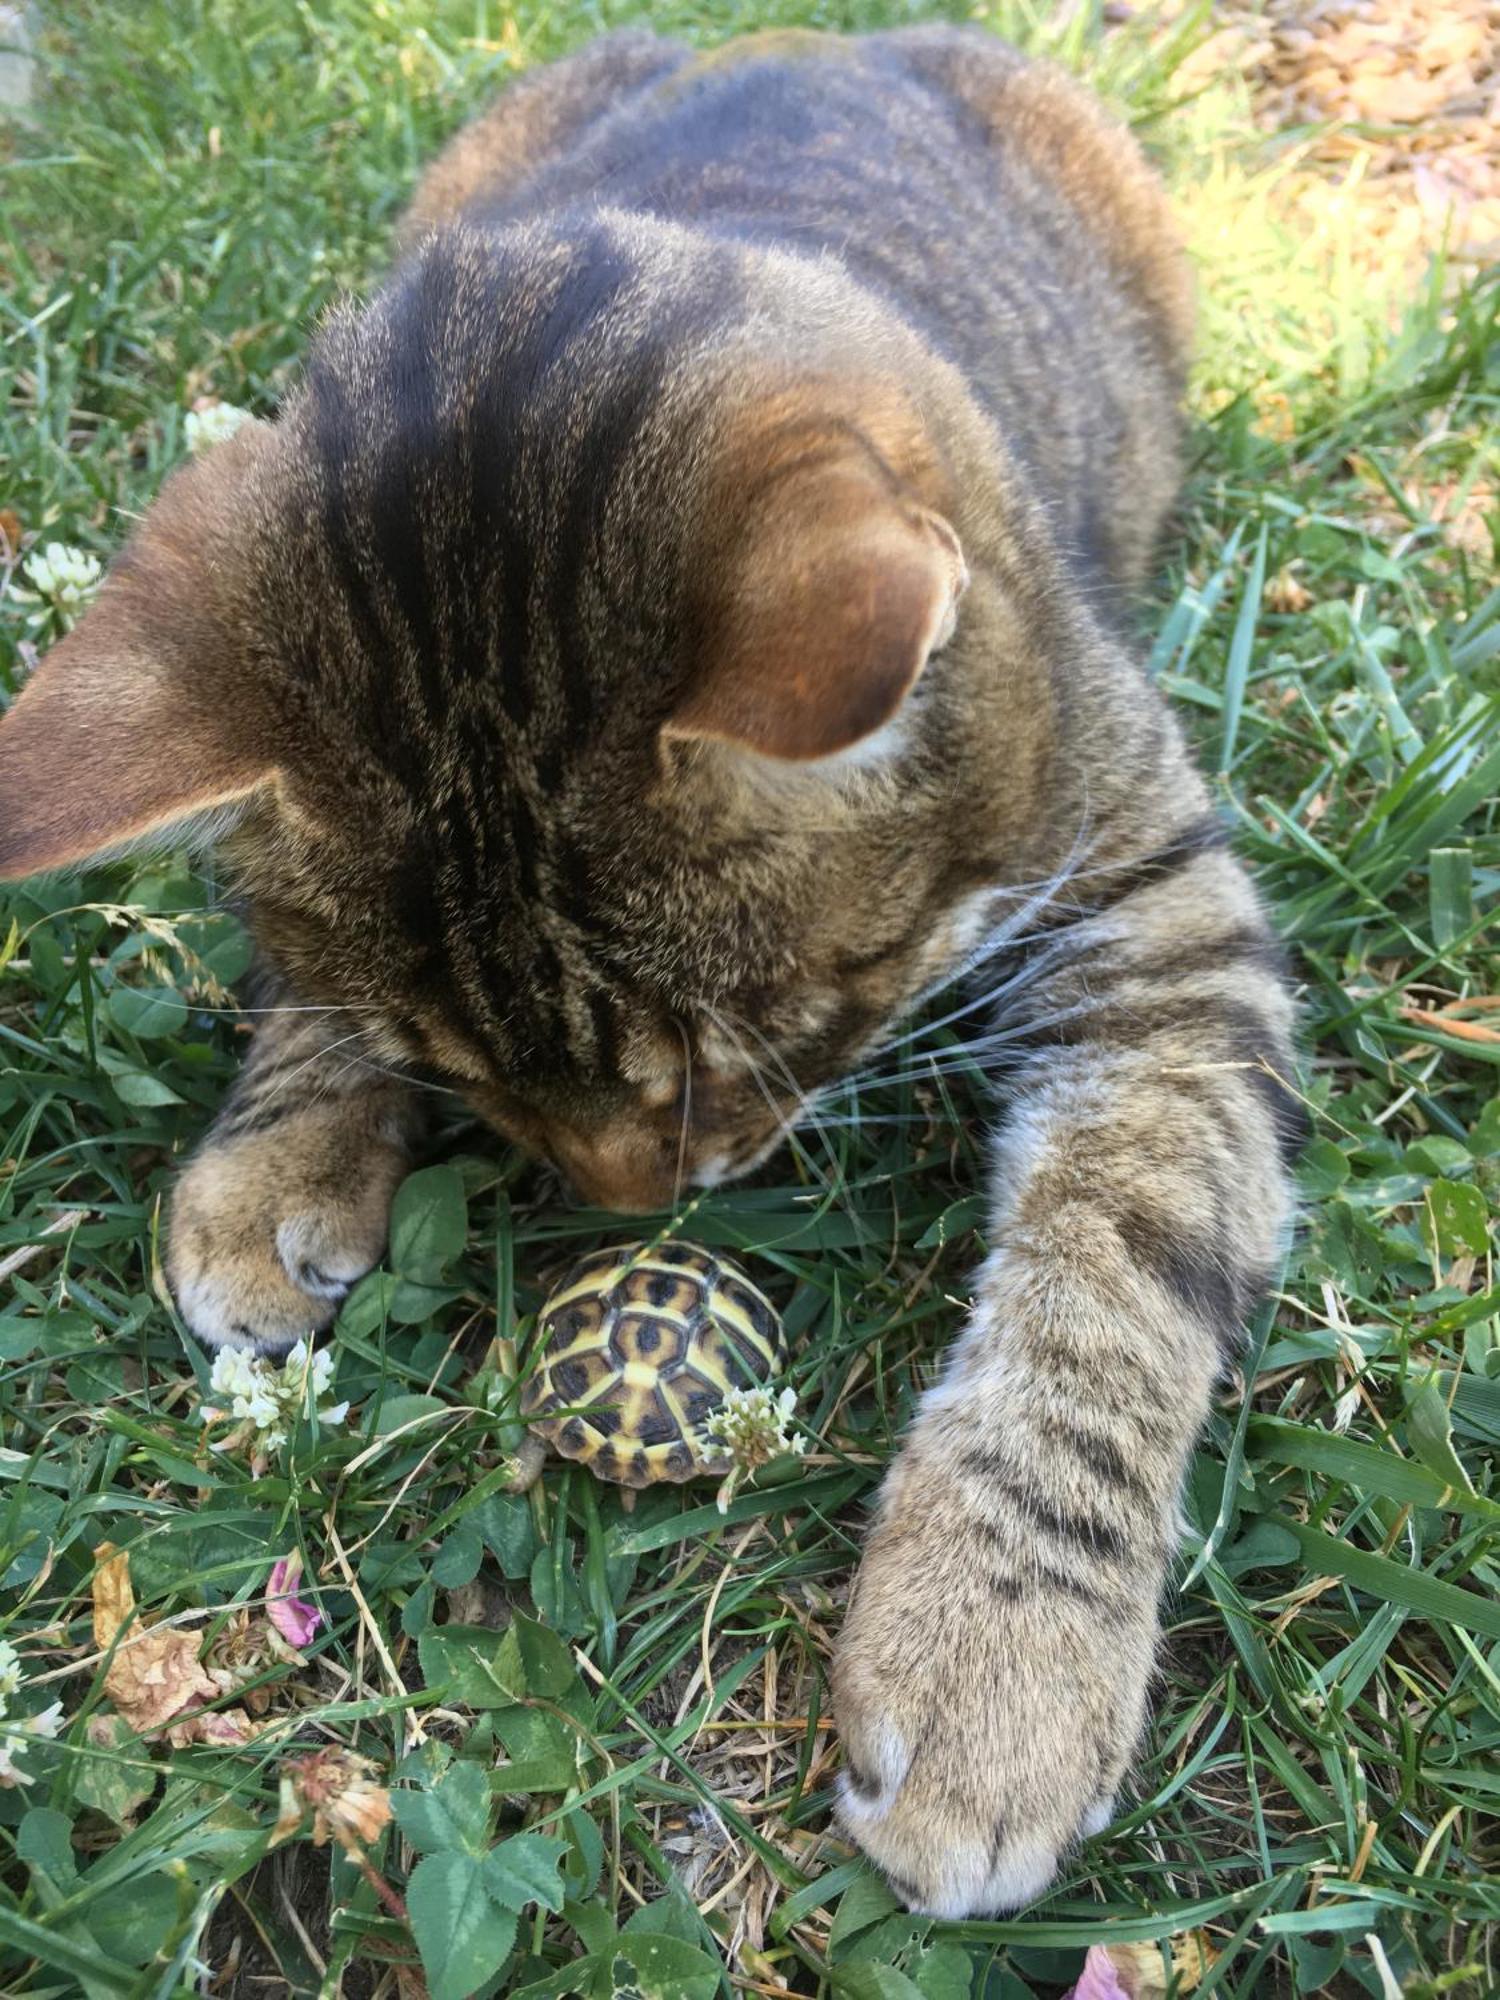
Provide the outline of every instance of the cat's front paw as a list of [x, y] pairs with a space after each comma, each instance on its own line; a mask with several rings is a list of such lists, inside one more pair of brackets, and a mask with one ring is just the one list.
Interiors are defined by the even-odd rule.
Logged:
[[854, 1591], [833, 1669], [835, 1711], [843, 1748], [838, 1816], [911, 1909], [946, 1918], [996, 1914], [1026, 1905], [1048, 1887], [1068, 1846], [1108, 1825], [1115, 1792], [1142, 1726], [1154, 1648], [1157, 1566], [1133, 1575], [1130, 1559], [1102, 1563], [1025, 1514], [1025, 1497], [996, 1500], [978, 1475], [951, 1468], [920, 1428], [892, 1473]]
[[264, 1133], [208, 1139], [180, 1174], [172, 1199], [165, 1270], [179, 1310], [191, 1331], [209, 1347], [236, 1346], [276, 1355], [329, 1326], [352, 1284], [376, 1265], [385, 1245], [391, 1200], [409, 1161], [398, 1123], [351, 1116], [348, 1105], [339, 1102], [298, 1110]]

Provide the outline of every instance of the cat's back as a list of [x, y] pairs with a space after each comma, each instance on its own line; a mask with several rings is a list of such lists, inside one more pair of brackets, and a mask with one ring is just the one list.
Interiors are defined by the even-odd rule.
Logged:
[[522, 80], [436, 162], [413, 205], [409, 237], [462, 212], [497, 223], [574, 215], [604, 206], [683, 223], [712, 237], [834, 259], [917, 329], [935, 353], [958, 366], [1086, 560], [1112, 535], [1098, 513], [1137, 503], [1156, 516], [1175, 482], [1179, 402], [1192, 321], [1188, 277], [1163, 192], [1133, 140], [1079, 84], [1051, 66], [1031, 61], [984, 30], [934, 26], [854, 39], [802, 30], [755, 34], [702, 53], [637, 32], [602, 39], [567, 61]]
[[[981, 30], [937, 26], [857, 38], [798, 29], [751, 35], [699, 54], [651, 39], [656, 58], [643, 72], [637, 36], [623, 38], [633, 57], [610, 88], [609, 41], [597, 44], [582, 110], [603, 109], [534, 153], [524, 175], [507, 177], [491, 198], [496, 211], [531, 215], [593, 199], [795, 249], [826, 249], [941, 320], [964, 293], [976, 297], [1002, 275], [1035, 287], [1064, 277], [1089, 290], [1104, 276], [1141, 303], [1168, 340], [1186, 331], [1180, 257], [1160, 189], [1133, 141], [1078, 83]], [[567, 64], [552, 72], [566, 89]]]

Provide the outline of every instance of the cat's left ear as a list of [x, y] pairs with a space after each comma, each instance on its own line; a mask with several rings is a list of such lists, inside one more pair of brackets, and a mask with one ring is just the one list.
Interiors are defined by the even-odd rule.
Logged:
[[0, 721], [0, 880], [66, 867], [124, 847], [175, 840], [204, 818], [238, 807], [275, 775], [275, 711], [249, 658], [233, 569], [247, 484], [269, 425], [253, 424], [170, 479], [76, 629], [55, 646]]
[[809, 763], [853, 749], [893, 720], [934, 653], [950, 639], [968, 574], [957, 535], [946, 519], [901, 488], [865, 455], [851, 456], [778, 481], [770, 503], [758, 509], [711, 589], [698, 676], [662, 730], [667, 739], [722, 742], [789, 763]]

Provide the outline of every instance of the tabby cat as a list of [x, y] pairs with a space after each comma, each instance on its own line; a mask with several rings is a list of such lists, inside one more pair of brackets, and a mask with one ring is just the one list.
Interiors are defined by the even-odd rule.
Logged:
[[912, 1907], [948, 1917], [1018, 1906], [1045, 1887], [1070, 1841], [1103, 1828], [1142, 1721], [1185, 1461], [1245, 1312], [1278, 1260], [1299, 1120], [1287, 1087], [1292, 1011], [1277, 947], [1170, 715], [1120, 636], [1119, 597], [1141, 580], [1176, 487], [1190, 288], [1161, 190], [1133, 144], [1073, 82], [978, 31], [931, 27], [861, 39], [772, 34], [703, 55], [643, 33], [616, 34], [513, 86], [426, 173], [384, 288], [326, 323], [287, 406], [171, 477], [80, 626], [55, 649], [0, 726], [0, 870], [15, 877], [139, 842], [213, 837], [245, 898], [264, 964], [263, 1020], [228, 1102], [175, 1189], [167, 1271], [196, 1335], [273, 1352], [331, 1321], [346, 1289], [381, 1255], [389, 1201], [419, 1142], [423, 1081], [457, 1090], [500, 1131], [553, 1160], [588, 1202], [649, 1212], [762, 1161], [814, 1092], [865, 1060], [911, 1006], [986, 945], [1012, 1063], [975, 1304], [884, 1488], [834, 1664], [842, 1820]]

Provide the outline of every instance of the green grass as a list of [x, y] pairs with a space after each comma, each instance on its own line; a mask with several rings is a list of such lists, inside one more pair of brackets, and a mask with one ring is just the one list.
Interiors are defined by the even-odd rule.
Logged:
[[[340, 1853], [295, 1836], [268, 1853], [283, 1762], [330, 1743], [358, 1749], [409, 1794], [373, 1859], [410, 1897], [419, 1940], [488, 1868], [475, 1954], [505, 1952], [500, 1991], [613, 1993], [630, 1969], [648, 1992], [790, 1991], [893, 2000], [1057, 1994], [1091, 1942], [1201, 1934], [1218, 1954], [1200, 1994], [1383, 1994], [1381, 1956], [1407, 1994], [1493, 1991], [1500, 1898], [1499, 1293], [1492, 1252], [1500, 1176], [1500, 1042], [1402, 1012], [1500, 992], [1491, 915], [1500, 881], [1500, 593], [1494, 592], [1498, 287], [1386, 270], [1358, 213], [1253, 134], [1235, 83], [1174, 84], [1199, 23], [1099, 35], [1088, 6], [1053, 24], [1005, 4], [992, 21], [1094, 75], [1137, 119], [1177, 185], [1206, 289], [1194, 476], [1142, 631], [1299, 956], [1315, 1123], [1300, 1244], [1196, 1460], [1155, 1728], [1117, 1825], [1074, 1857], [1054, 1895], [1016, 1921], [943, 1926], [906, 1918], [829, 1830], [826, 1660], [869, 1496], [960, 1309], [976, 1252], [980, 1077], [951, 1030], [930, 1035], [908, 1081], [870, 1090], [756, 1181], [695, 1203], [688, 1233], [739, 1249], [786, 1306], [811, 1454], [713, 1516], [708, 1493], [657, 1490], [628, 1513], [615, 1492], [561, 1469], [523, 1501], [498, 1487], [509, 1444], [503, 1370], [561, 1257], [612, 1232], [471, 1129], [449, 1135], [436, 1234], [411, 1201], [385, 1271], [358, 1288], [340, 1327], [341, 1430], [304, 1424], [266, 1476], [201, 1446], [202, 1358], [184, 1344], [157, 1275], [158, 1203], [231, 1076], [242, 1031], [222, 993], [245, 962], [238, 928], [182, 866], [117, 867], [0, 898], [0, 1625], [28, 1676], [12, 1713], [63, 1702], [62, 1736], [30, 1751], [31, 1786], [0, 1792], [0, 1986], [15, 1996], [197, 1992], [206, 1961], [232, 1994], [388, 1991], [412, 1939]], [[0, 141], [0, 502], [31, 536], [108, 552], [178, 457], [195, 396], [273, 406], [325, 305], [378, 273], [389, 226], [421, 161], [505, 77], [632, 12], [568, 3], [505, 14], [479, 0], [55, 0], [46, 13], [40, 122]], [[328, 1622], [303, 1666], [265, 1676], [270, 1730], [245, 1749], [173, 1748], [110, 1729], [89, 1613], [97, 1544], [127, 1544], [141, 1609], [211, 1637], [261, 1601], [271, 1560], [297, 1547]], [[652, 21], [706, 37], [771, 20], [870, 26], [922, 8], [662, 6]], [[0, 597], [0, 689], [11, 692], [52, 629], [15, 591]], [[554, 1841], [479, 1855], [526, 1826]]]

